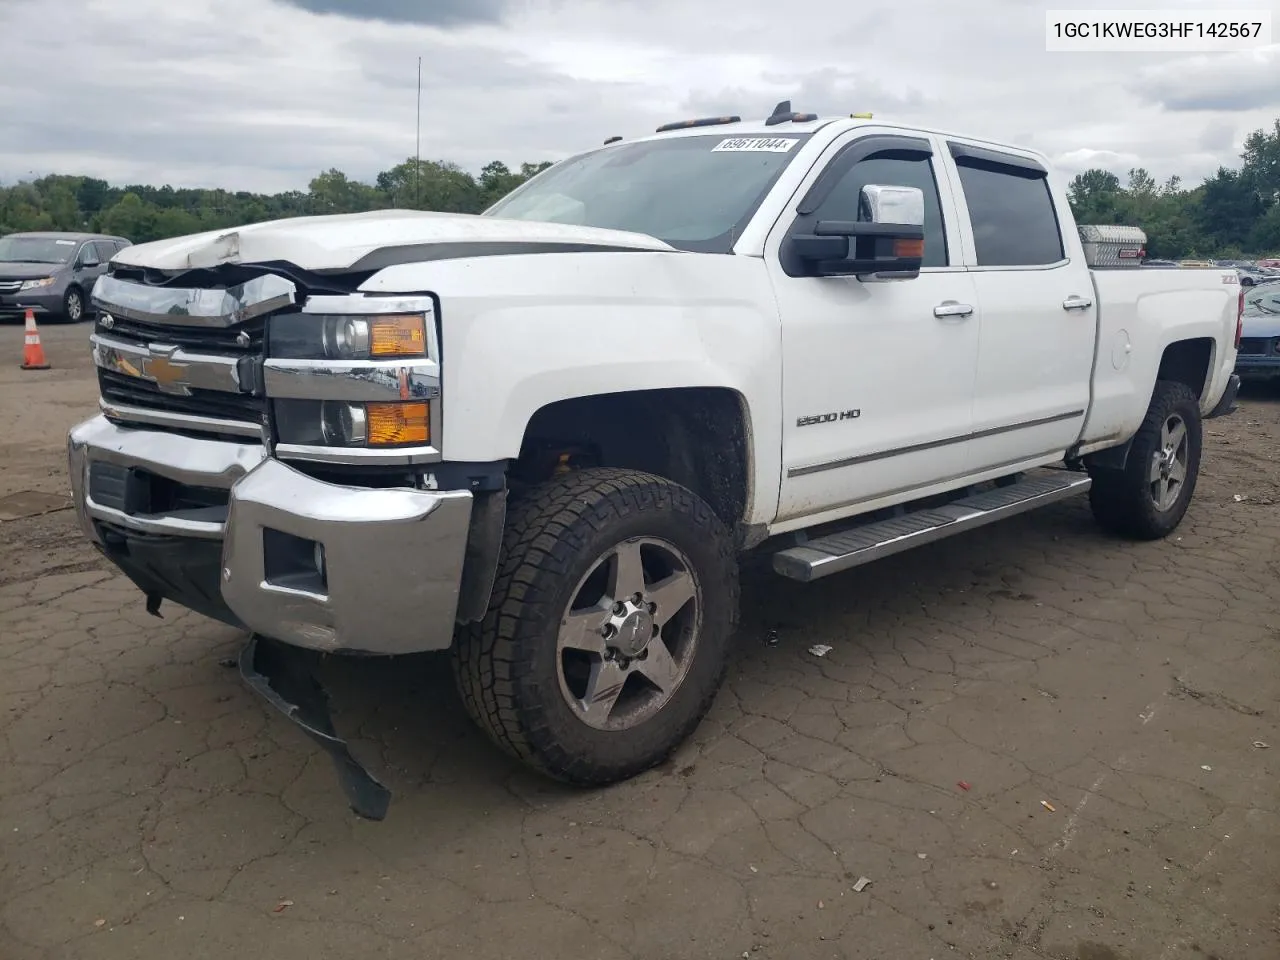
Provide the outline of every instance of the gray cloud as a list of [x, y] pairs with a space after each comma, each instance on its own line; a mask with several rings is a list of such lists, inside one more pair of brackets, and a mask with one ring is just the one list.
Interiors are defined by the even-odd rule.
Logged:
[[492, 23], [500, 20], [506, 6], [505, 0], [283, 0], [288, 3], [313, 13], [336, 15], [354, 19], [443, 26], [477, 23]]
[[[642, 136], [666, 121], [725, 112], [763, 118], [778, 100], [791, 99], [796, 109], [843, 116], [857, 111], [1036, 147], [1059, 159], [1069, 175], [1081, 164], [1142, 165], [1160, 179], [1179, 172], [1189, 183], [1223, 163], [1236, 166], [1234, 135], [1270, 124], [1280, 110], [1266, 106], [1277, 53], [1204, 57], [1047, 54], [1043, 49], [1043, 12], [1024, 0], [915, 0], [910, 4], [879, 0], [833, 9], [826, 0], [789, 0], [783, 17], [775, 0], [735, 0], [731, 17], [718, 5], [662, 0], [451, 0], [417, 4], [350, 0], [142, 0], [0, 0], [0, 35], [10, 39], [0, 88], [0, 181], [47, 172], [80, 172], [122, 181], [272, 190], [303, 188], [317, 172], [334, 166], [364, 180], [413, 154], [418, 57], [423, 60], [423, 156], [452, 160], [473, 171], [495, 158], [511, 164], [562, 157], [594, 146], [610, 135]], [[1235, 108], [1205, 115], [1159, 109], [1194, 96], [1235, 96]], [[342, 19], [308, 11], [345, 11]]]
[[1201, 150], [1209, 152], [1223, 152], [1231, 149], [1235, 140], [1235, 126], [1231, 121], [1225, 120], [1221, 121], [1212, 121], [1205, 126], [1197, 140], [1197, 145]]
[[1133, 85], [1141, 97], [1170, 111], [1206, 111], [1231, 112], [1280, 107], [1280, 46], [1267, 49], [1186, 59], [1157, 66], [1144, 71]]

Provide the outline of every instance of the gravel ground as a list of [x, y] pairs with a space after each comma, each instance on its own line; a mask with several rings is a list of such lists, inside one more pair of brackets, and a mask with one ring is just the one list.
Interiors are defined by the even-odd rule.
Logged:
[[0, 456], [0, 958], [33, 958], [522, 958], [755, 958], [1166, 960], [1273, 960], [1280, 955], [1280, 727], [1280, 546], [1280, 393], [1250, 391], [1235, 417], [1210, 423], [1200, 490], [1183, 528], [1165, 543], [1130, 545], [1097, 532], [1082, 502], [1062, 505], [807, 586], [765, 577], [749, 584], [740, 651], [711, 716], [669, 765], [620, 786], [590, 793], [562, 789], [510, 764], [465, 722], [440, 656], [344, 664], [335, 693], [339, 725], [396, 794], [386, 822], [360, 822], [343, 805], [329, 760], [221, 665], [243, 641], [233, 630], [171, 607], [162, 621], [145, 615], [141, 596], [87, 547], [67, 511], [64, 432], [95, 407], [86, 326], [41, 329], [52, 371], [20, 371], [21, 327], [0, 327], [0, 406], [6, 425]]

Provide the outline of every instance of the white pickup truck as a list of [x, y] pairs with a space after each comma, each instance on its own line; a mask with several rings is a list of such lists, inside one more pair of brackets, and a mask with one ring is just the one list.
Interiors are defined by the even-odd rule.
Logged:
[[551, 166], [480, 216], [393, 211], [288, 220], [133, 246], [117, 253], [93, 293], [101, 412], [69, 433], [70, 474], [82, 529], [140, 588], [152, 613], [166, 599], [248, 631], [241, 667], [251, 683], [332, 752], [353, 810], [382, 818], [390, 795], [350, 754], [311, 684], [312, 661], [324, 654], [392, 655], [449, 649], [465, 707], [499, 745], [550, 776], [587, 786], [625, 779], [663, 760], [699, 722], [718, 691], [738, 621], [740, 556], [767, 551], [778, 574], [807, 581], [1086, 492], [1097, 520], [1122, 536], [1158, 539], [1177, 527], [1195, 491], [1203, 420], [1234, 409], [1241, 290], [1234, 270], [1138, 270], [1140, 234], [1075, 226], [1062, 183], [1036, 151], [863, 117], [819, 118], [781, 106], [766, 121], [698, 120], [600, 147]]

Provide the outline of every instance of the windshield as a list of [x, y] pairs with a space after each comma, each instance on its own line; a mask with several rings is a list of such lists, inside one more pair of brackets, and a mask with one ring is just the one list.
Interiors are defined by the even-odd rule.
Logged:
[[42, 237], [12, 236], [0, 237], [0, 262], [67, 263], [76, 251], [77, 242], [73, 240]]
[[485, 212], [489, 216], [621, 230], [650, 235], [680, 249], [729, 254], [740, 231], [809, 134], [728, 137], [718, 134], [643, 141], [601, 149], [562, 162], [525, 184]]
[[1246, 295], [1246, 304], [1263, 313], [1280, 315], [1280, 284], [1269, 284], [1265, 285], [1273, 289], [1265, 290], [1255, 287], [1255, 293]]

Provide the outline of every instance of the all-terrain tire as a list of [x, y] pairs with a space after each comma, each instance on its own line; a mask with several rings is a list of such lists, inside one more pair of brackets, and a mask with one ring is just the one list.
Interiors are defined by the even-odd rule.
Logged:
[[[664, 478], [629, 470], [593, 468], [557, 477], [514, 498], [509, 505], [502, 552], [488, 611], [481, 622], [460, 629], [453, 650], [454, 677], [470, 717], [505, 751], [552, 778], [579, 785], [603, 785], [630, 778], [663, 761], [688, 737], [705, 715], [723, 681], [731, 639], [738, 624], [739, 588], [736, 554], [730, 533], [709, 506], [693, 492]], [[701, 630], [686, 674], [658, 712], [627, 730], [603, 730], [588, 725], [574, 711], [561, 691], [557, 639], [562, 616], [570, 609], [575, 588], [603, 552], [636, 537], [661, 538], [686, 556], [700, 591]]]
[[[1146, 417], [1132, 441], [1124, 470], [1091, 468], [1090, 504], [1096, 521], [1107, 531], [1132, 539], [1153, 540], [1168, 536], [1181, 522], [1193, 497], [1198, 477], [1202, 447], [1202, 424], [1198, 399], [1191, 389], [1181, 382], [1161, 380], [1156, 383]], [[1152, 494], [1151, 472], [1162, 447], [1162, 429], [1175, 416], [1186, 426], [1185, 478], [1171, 505], [1161, 510]]]

